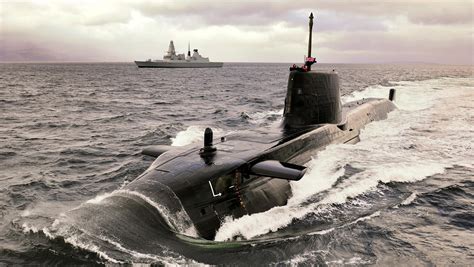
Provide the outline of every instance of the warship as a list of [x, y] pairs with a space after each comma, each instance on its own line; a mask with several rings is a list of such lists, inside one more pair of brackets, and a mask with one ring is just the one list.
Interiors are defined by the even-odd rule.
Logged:
[[191, 56], [190, 44], [188, 44], [188, 52], [186, 57], [185, 54], [177, 54], [174, 45], [173, 41], [171, 39], [167, 53], [163, 56], [163, 60], [153, 60], [149, 59], [145, 61], [134, 61], [136, 65], [140, 68], [219, 68], [223, 66], [223, 62], [210, 62], [209, 58], [201, 56], [198, 51], [198, 49], [193, 49], [193, 53]]
[[309, 26], [308, 54], [302, 67], [293, 65], [290, 69], [282, 123], [272, 128], [265, 128], [249, 131], [244, 131], [215, 138], [211, 129], [207, 128], [204, 133], [204, 144], [195, 143], [181, 147], [158, 145], [145, 148], [141, 153], [156, 158], [147, 170], [123, 188], [159, 200], [160, 204], [170, 211], [184, 211], [185, 218], [192, 223], [200, 236], [206, 239], [213, 239], [223, 220], [229, 216], [235, 218], [268, 210], [273, 207], [284, 205], [292, 195], [290, 181], [298, 181], [304, 176], [306, 169], [304, 165], [319, 151], [331, 144], [343, 143], [350, 144], [358, 142], [361, 130], [368, 123], [387, 118], [388, 113], [397, 108], [394, 104], [395, 92], [392, 88], [388, 98], [370, 98], [342, 104], [340, 96], [338, 75], [336, 71], [324, 72], [311, 70], [311, 65], [317, 62], [311, 55], [313, 16], [311, 12]]

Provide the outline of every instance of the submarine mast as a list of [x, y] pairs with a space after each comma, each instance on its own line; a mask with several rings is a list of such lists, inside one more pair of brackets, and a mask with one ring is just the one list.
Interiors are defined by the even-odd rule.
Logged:
[[287, 91], [285, 102], [283, 128], [289, 129], [313, 127], [319, 124], [339, 124], [342, 120], [342, 114], [338, 74], [335, 71], [331, 72], [311, 71], [311, 65], [316, 63], [316, 59], [311, 56], [312, 41], [313, 13], [309, 15], [309, 32], [308, 53], [303, 66], [299, 67], [294, 64], [290, 69]]
[[[313, 20], [314, 17], [312, 11], [309, 17], [309, 34], [308, 51], [308, 58], [311, 58], [312, 40], [312, 36]], [[308, 70], [311, 70], [311, 65], [309, 65], [308, 68]]]

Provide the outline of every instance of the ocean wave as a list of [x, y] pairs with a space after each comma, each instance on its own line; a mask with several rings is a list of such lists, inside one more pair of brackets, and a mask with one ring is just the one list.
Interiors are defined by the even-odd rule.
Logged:
[[[128, 64], [3, 64], [0, 102], [4, 116], [0, 137], [6, 154], [0, 180], [3, 194], [0, 198], [2, 261], [18, 265], [86, 265], [111, 263], [106, 257], [127, 264], [148, 264], [195, 265], [192, 259], [211, 264], [294, 264], [335, 265], [396, 264], [409, 258], [414, 265], [468, 265], [471, 242], [466, 238], [472, 229], [471, 205], [474, 194], [470, 183], [473, 166], [473, 91], [472, 66], [414, 65], [364, 65], [318, 64], [313, 69], [339, 70], [344, 101], [365, 97], [388, 97], [389, 88], [397, 89], [397, 105], [401, 109], [389, 115], [389, 119], [369, 126], [362, 133], [362, 142], [354, 146], [334, 145], [314, 155], [307, 174], [299, 184], [292, 183], [293, 197], [287, 205], [265, 213], [248, 216], [241, 221], [227, 218], [221, 229], [221, 241], [236, 238], [250, 239], [234, 242], [247, 245], [234, 247], [232, 242], [208, 242], [195, 237], [197, 245], [181, 244], [178, 239], [166, 244], [171, 236], [159, 229], [158, 210], [136, 195], [114, 195], [98, 204], [85, 203], [85, 209], [66, 212], [92, 196], [122, 188], [152, 161], [139, 155], [142, 146], [157, 144], [187, 144], [201, 140], [205, 124], [222, 130], [218, 135], [247, 130], [279, 122], [285, 96], [288, 64], [229, 64], [217, 74], [205, 70], [173, 71], [139, 70]], [[403, 171], [417, 172], [419, 167], [422, 173], [410, 175]], [[435, 170], [442, 173], [424, 177]], [[200, 128], [193, 133], [190, 124]], [[154, 197], [152, 201], [160, 205], [160, 199]], [[77, 247], [64, 241], [68, 237]], [[30, 181], [42, 181], [45, 185], [35, 184]], [[16, 219], [23, 222], [15, 229]], [[71, 217], [63, 218], [60, 212], [64, 212]]]
[[[242, 236], [248, 239], [281, 229], [291, 224], [294, 219], [300, 219], [328, 204], [343, 203], [368, 191], [377, 190], [378, 184], [393, 182], [413, 183], [443, 172], [457, 163], [463, 163], [470, 152], [463, 149], [453, 150], [451, 146], [466, 142], [463, 134], [471, 135], [471, 141], [474, 137], [468, 129], [459, 133], [459, 128], [449, 127], [449, 121], [439, 120], [444, 116], [454, 116], [466, 123], [470, 120], [463, 110], [457, 110], [455, 115], [452, 111], [456, 104], [445, 105], [439, 109], [439, 103], [450, 103], [447, 99], [457, 98], [467, 94], [472, 98], [471, 87], [459, 87], [459, 79], [439, 79], [422, 82], [402, 82], [398, 87], [398, 95], [404, 95], [396, 102], [401, 110], [392, 112], [387, 120], [371, 123], [361, 132], [361, 142], [354, 145], [339, 144], [331, 145], [317, 154], [313, 160], [306, 164], [309, 170], [299, 182], [291, 182], [293, 195], [286, 206], [272, 208], [265, 212], [246, 216], [236, 219], [229, 218], [225, 220], [216, 235], [216, 241], [231, 240], [235, 236]], [[439, 124], [435, 129], [437, 133], [441, 131], [440, 139], [449, 137], [449, 147], [438, 140], [432, 141], [430, 132], [421, 132], [412, 126], [428, 125]], [[388, 89], [384, 87], [370, 88], [365, 91], [355, 94], [359, 97], [371, 95], [381, 96], [382, 92], [387, 93]], [[339, 178], [343, 176], [346, 164], [361, 170], [341, 182]], [[315, 203], [305, 204], [304, 200], [324, 191], [325, 197]], [[406, 143], [414, 143], [419, 147], [407, 151]], [[442, 86], [445, 90], [433, 93], [433, 85]], [[456, 131], [456, 138], [450, 135], [444, 135], [445, 131]], [[443, 157], [446, 152], [451, 157]], [[419, 97], [423, 95], [430, 95], [430, 97]]]
[[[199, 126], [193, 125], [194, 126], [189, 126], [186, 130], [178, 132], [174, 138], [171, 138], [172, 144], [170, 145], [175, 146], [184, 146], [195, 142], [202, 141], [203, 139], [204, 131], [207, 127], [203, 126]], [[221, 129], [216, 127], [212, 127], [213, 132], [215, 136], [220, 135], [221, 135], [225, 132]]]

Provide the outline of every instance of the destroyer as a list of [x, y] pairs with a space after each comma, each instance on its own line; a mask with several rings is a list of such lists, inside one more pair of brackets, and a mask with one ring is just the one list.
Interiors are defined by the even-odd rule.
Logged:
[[135, 180], [126, 186], [126, 190], [137, 191], [143, 194], [161, 195], [160, 202], [172, 211], [182, 206], [202, 238], [212, 239], [224, 218], [230, 216], [236, 218], [248, 214], [262, 212], [276, 206], [285, 205], [291, 194], [290, 180], [300, 180], [306, 171], [304, 165], [318, 151], [330, 144], [345, 143], [350, 144], [358, 142], [361, 129], [370, 122], [385, 119], [388, 113], [396, 108], [392, 101], [395, 93], [392, 88], [389, 99], [372, 98], [341, 104], [338, 75], [335, 71], [329, 72], [311, 71], [311, 65], [317, 62], [311, 55], [311, 37], [313, 14], [310, 18], [310, 33], [307, 57], [303, 66], [299, 67], [294, 65], [290, 69], [282, 126], [232, 134], [214, 140], [211, 128], [205, 129], [203, 146], [195, 143], [184, 147], [154, 146], [145, 149], [142, 153], [157, 158], [150, 167]]
[[190, 46], [188, 43], [188, 52], [186, 57], [184, 54], [176, 54], [176, 53], [173, 41], [170, 41], [169, 48], [166, 55], [163, 56], [163, 60], [153, 60], [149, 59], [145, 61], [135, 61], [135, 64], [140, 68], [218, 68], [223, 66], [223, 62], [210, 62], [209, 58], [203, 57], [199, 54], [198, 49], [194, 49], [192, 56], [191, 53]]

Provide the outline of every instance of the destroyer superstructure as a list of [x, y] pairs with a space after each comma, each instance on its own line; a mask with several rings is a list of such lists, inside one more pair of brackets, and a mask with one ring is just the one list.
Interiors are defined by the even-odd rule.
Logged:
[[173, 41], [171, 39], [167, 53], [163, 56], [163, 60], [153, 60], [149, 59], [145, 61], [135, 61], [135, 64], [140, 68], [218, 68], [223, 66], [223, 62], [210, 62], [209, 57], [204, 57], [199, 54], [198, 49], [193, 49], [193, 54], [191, 55], [190, 45], [188, 43], [188, 51], [187, 55], [183, 54], [177, 54], [174, 45]]

